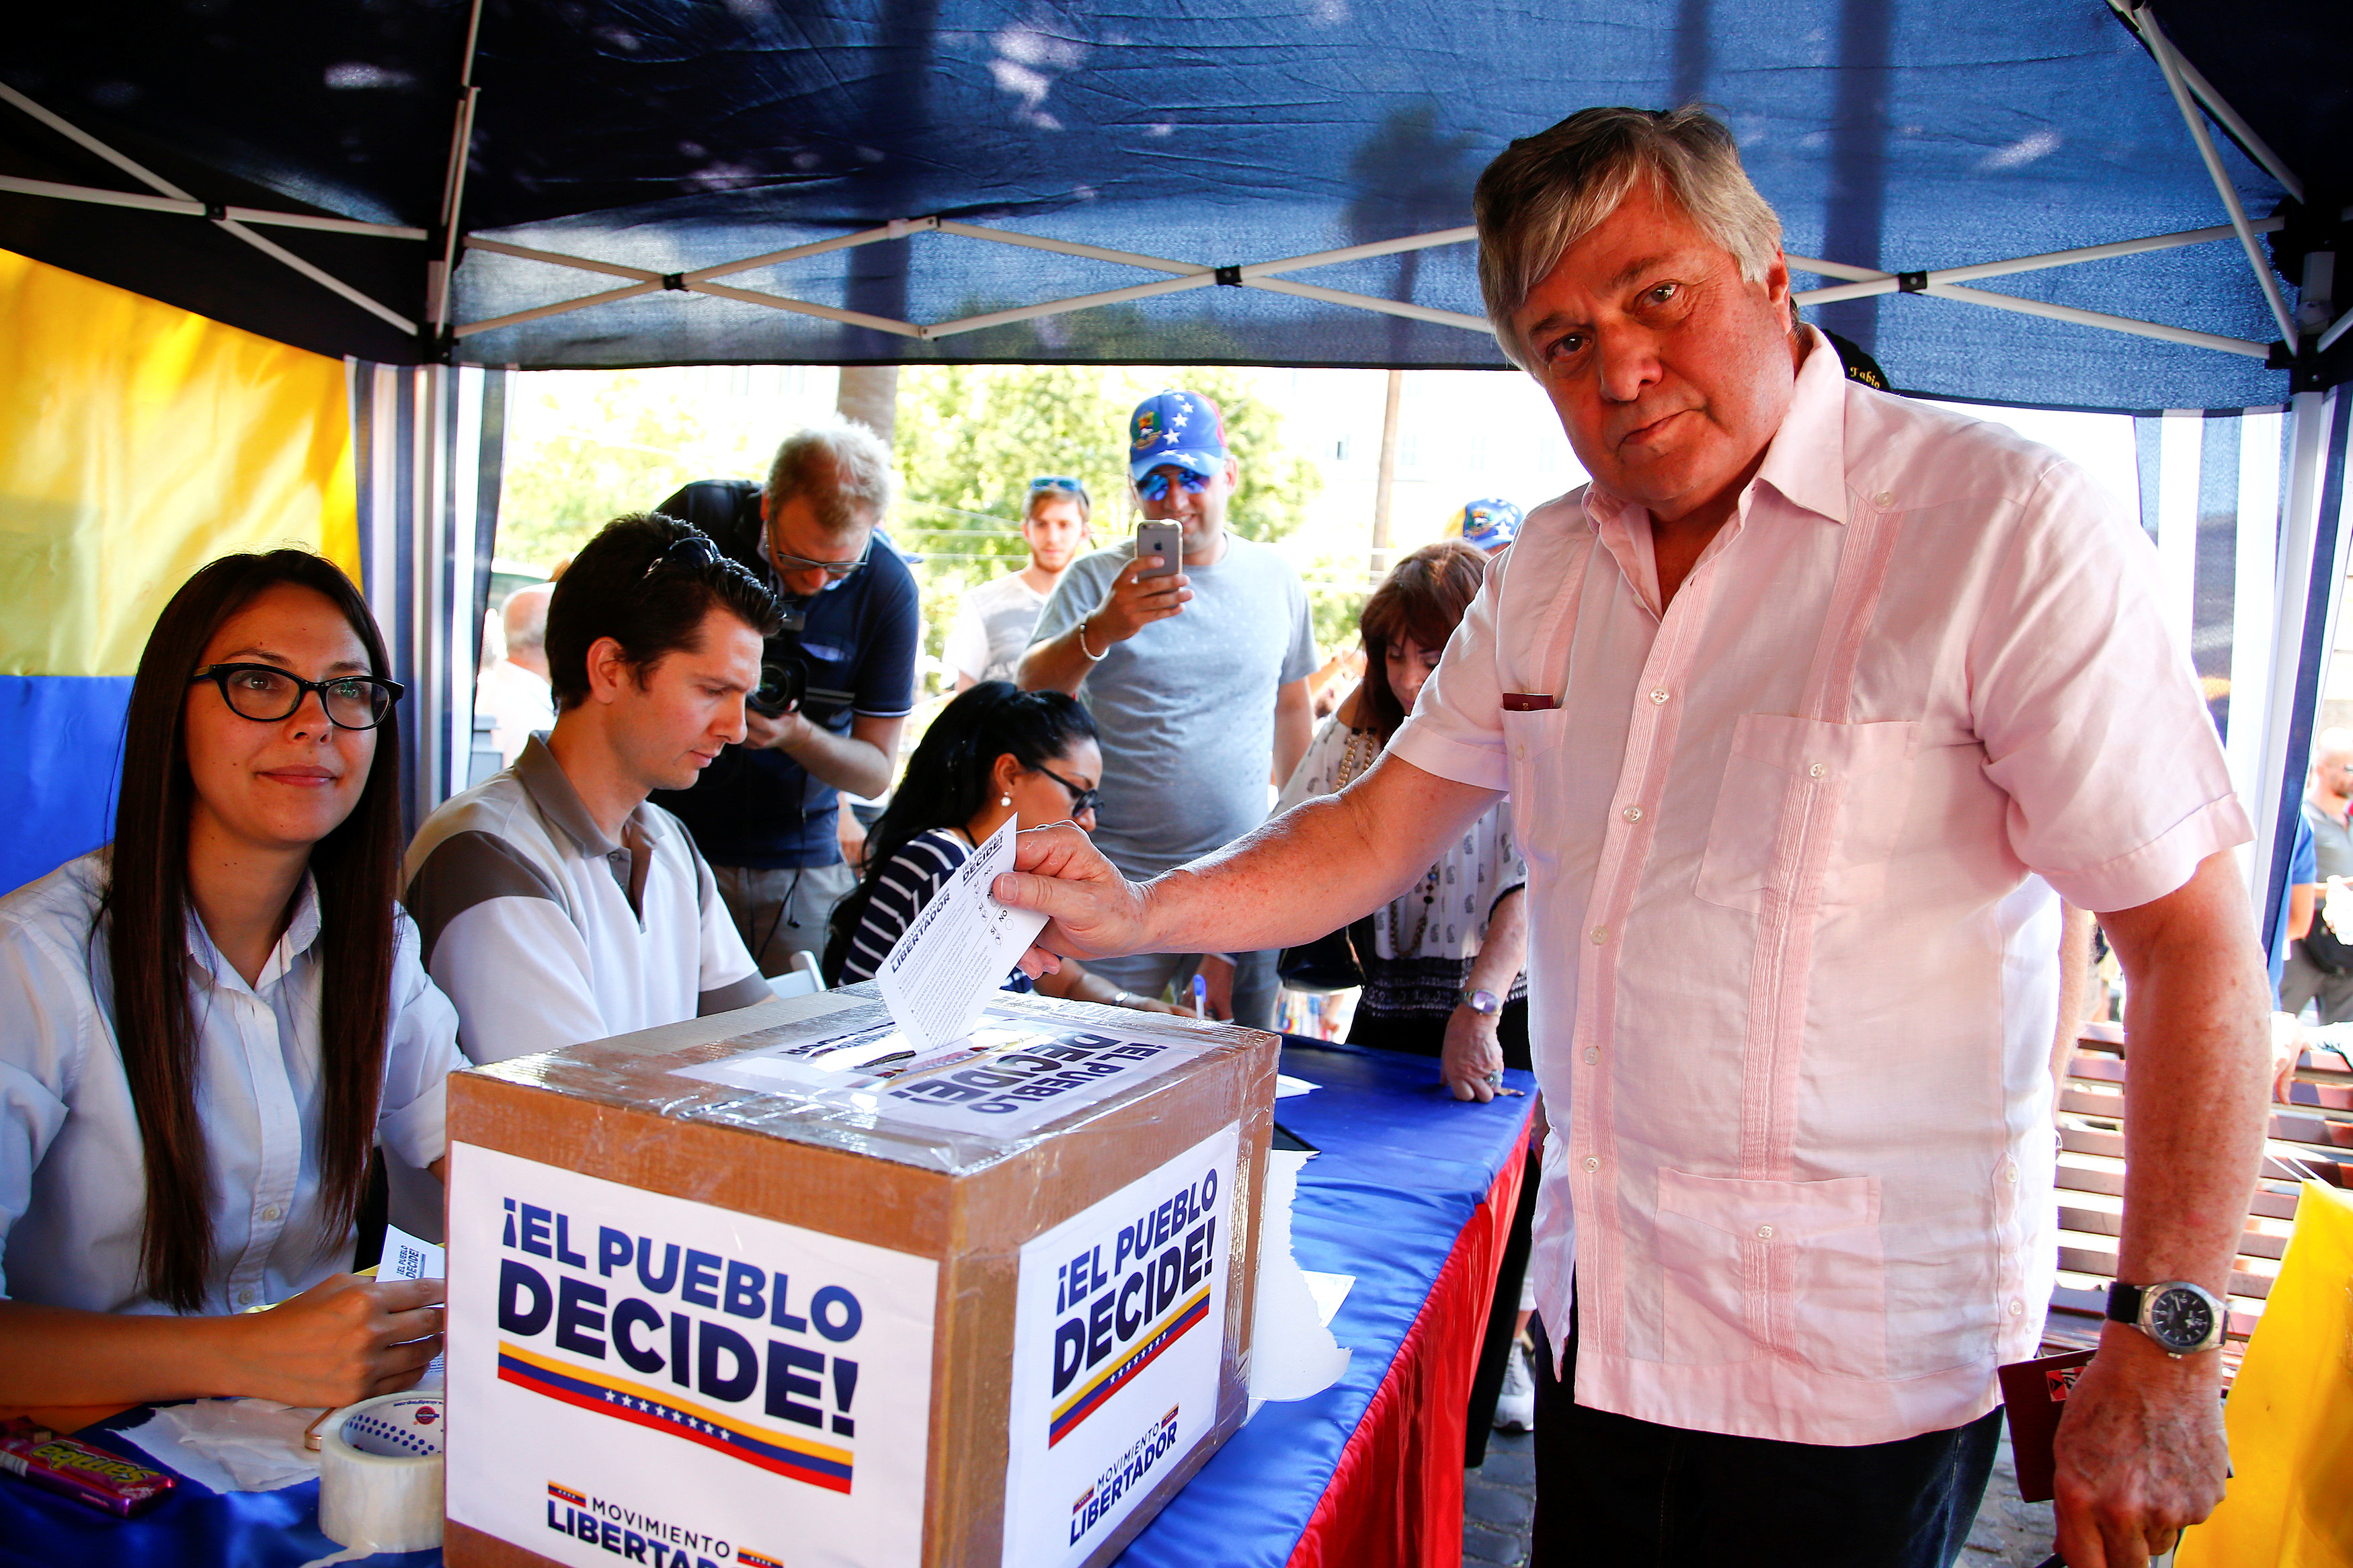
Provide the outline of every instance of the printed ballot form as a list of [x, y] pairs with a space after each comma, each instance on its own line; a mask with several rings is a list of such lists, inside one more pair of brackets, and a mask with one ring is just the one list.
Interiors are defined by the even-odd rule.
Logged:
[[936, 1049], [966, 1037], [980, 1021], [989, 999], [1047, 921], [1043, 913], [1013, 910], [997, 901], [988, 891], [997, 875], [1012, 870], [1018, 817], [1009, 817], [952, 875], [901, 935], [875, 973], [875, 983], [897, 1026], [923, 1049]]

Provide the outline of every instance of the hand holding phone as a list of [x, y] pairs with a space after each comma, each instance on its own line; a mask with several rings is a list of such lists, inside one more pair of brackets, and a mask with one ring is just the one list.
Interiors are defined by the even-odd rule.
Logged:
[[1182, 528], [1177, 522], [1145, 521], [1138, 525], [1134, 558], [1140, 563], [1152, 563], [1138, 573], [1139, 577], [1157, 577], [1174, 574], [1181, 569], [1183, 562]]

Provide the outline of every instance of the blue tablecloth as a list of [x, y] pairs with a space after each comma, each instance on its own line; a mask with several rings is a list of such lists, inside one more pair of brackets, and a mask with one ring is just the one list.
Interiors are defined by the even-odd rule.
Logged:
[[[1508, 1159], [1532, 1101], [1513, 1096], [1482, 1105], [1456, 1102], [1439, 1086], [1431, 1060], [1286, 1037], [1282, 1070], [1323, 1086], [1315, 1093], [1278, 1101], [1277, 1120], [1323, 1152], [1304, 1169], [1293, 1216], [1294, 1251], [1303, 1268], [1357, 1278], [1332, 1328], [1354, 1356], [1341, 1382], [1314, 1399], [1264, 1405], [1119, 1560], [1140, 1568], [1237, 1568], [1285, 1562], [1470, 1215]], [[184, 1480], [179, 1495], [141, 1520], [120, 1522], [12, 1480], [0, 1480], [0, 1563], [8, 1568], [295, 1568], [339, 1551], [316, 1527], [317, 1482], [270, 1492], [222, 1494]], [[113, 1431], [145, 1419], [144, 1408], [113, 1419], [81, 1436], [142, 1462], [153, 1461]], [[372, 1568], [427, 1568], [441, 1562], [438, 1551], [355, 1559]], [[1506, 1084], [1533, 1093], [1532, 1079], [1515, 1071]]]

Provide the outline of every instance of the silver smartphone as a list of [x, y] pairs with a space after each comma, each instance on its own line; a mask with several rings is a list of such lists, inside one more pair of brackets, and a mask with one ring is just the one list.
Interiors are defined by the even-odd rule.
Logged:
[[1174, 574], [1182, 568], [1182, 525], [1174, 521], [1147, 521], [1139, 522], [1135, 546], [1135, 559], [1146, 562], [1156, 556], [1159, 563], [1146, 566], [1138, 575], [1144, 578]]

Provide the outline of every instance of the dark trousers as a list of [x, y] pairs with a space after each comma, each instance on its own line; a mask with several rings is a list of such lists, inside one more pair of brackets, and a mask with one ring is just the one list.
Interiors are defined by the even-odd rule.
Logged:
[[1572, 1402], [1577, 1329], [1572, 1310], [1563, 1384], [1555, 1380], [1542, 1320], [1533, 1325], [1538, 1360], [1535, 1443], [1537, 1487], [1530, 1568], [1713, 1568], [1721, 1563], [1802, 1564], [1807, 1568], [1948, 1568], [1968, 1540], [1990, 1468], [2002, 1415], [1999, 1409], [1960, 1427], [1862, 1447], [1821, 1446], [1689, 1431], [1581, 1407]]

